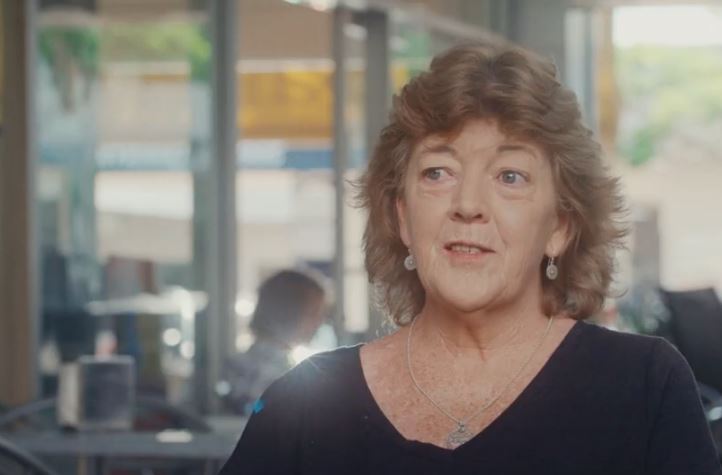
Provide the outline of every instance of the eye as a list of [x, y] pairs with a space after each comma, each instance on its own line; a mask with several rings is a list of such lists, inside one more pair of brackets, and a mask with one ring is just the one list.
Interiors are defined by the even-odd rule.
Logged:
[[528, 181], [526, 176], [518, 171], [510, 170], [504, 170], [499, 174], [499, 178], [504, 184], [511, 185], [515, 185], [523, 183]]
[[433, 181], [439, 181], [446, 177], [450, 176], [446, 169], [439, 167], [433, 167], [422, 170], [422, 176], [426, 179]]

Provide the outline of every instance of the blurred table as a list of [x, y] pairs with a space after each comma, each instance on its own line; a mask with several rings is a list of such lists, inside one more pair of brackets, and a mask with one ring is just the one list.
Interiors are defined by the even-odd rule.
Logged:
[[238, 431], [228, 432], [193, 433], [185, 431], [167, 431], [156, 433], [136, 432], [76, 433], [52, 431], [33, 433], [2, 433], [3, 437], [24, 449], [38, 456], [67, 457], [78, 457], [87, 474], [103, 474], [109, 459], [150, 458], [177, 460], [197, 460], [206, 462], [207, 472], [215, 474], [220, 465], [231, 455], [239, 436], [242, 426]]
[[238, 438], [241, 434], [247, 422], [247, 418], [233, 415], [212, 415], [210, 416], [205, 416], [204, 418], [207, 424], [211, 427], [212, 431], [217, 433], [234, 434]]

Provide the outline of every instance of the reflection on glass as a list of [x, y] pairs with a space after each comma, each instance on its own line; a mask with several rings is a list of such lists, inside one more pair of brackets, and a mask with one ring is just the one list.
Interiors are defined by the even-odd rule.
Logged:
[[343, 194], [345, 208], [343, 214], [344, 269], [344, 331], [362, 335], [370, 329], [369, 312], [368, 278], [365, 270], [362, 239], [366, 214], [354, 206], [354, 189], [349, 184], [360, 178], [368, 158], [366, 146], [366, 116], [365, 105], [366, 91], [364, 77], [366, 69], [366, 29], [359, 24], [349, 23], [343, 29], [347, 56], [345, 111], [346, 131], [348, 139], [347, 162], [348, 168], [344, 174], [345, 184]]
[[[633, 206], [634, 225], [628, 284], [635, 286], [660, 286], [670, 289], [690, 289], [711, 286], [722, 290], [722, 260], [709, 257], [719, 255], [719, 243], [722, 238], [722, 220], [716, 203], [722, 202], [719, 179], [722, 174], [722, 84], [719, 80], [722, 70], [722, 17], [713, 8], [700, 5], [658, 6], [615, 8], [608, 33], [613, 40], [613, 60], [603, 65], [613, 73], [601, 99], [608, 113], [607, 128], [615, 139], [615, 166]], [[669, 35], [670, 27], [675, 29], [675, 35]]]
[[437, 54], [449, 48], [463, 39], [457, 38], [443, 32], [429, 29], [419, 24], [411, 22], [409, 17], [398, 14], [392, 14], [391, 41], [391, 62], [392, 86], [395, 92], [399, 91], [404, 84], [417, 74], [427, 69], [432, 58]]
[[333, 102], [331, 48], [331, 13], [277, 0], [239, 3], [240, 60], [237, 67], [239, 75], [239, 169], [237, 175], [238, 250], [237, 349], [241, 351], [249, 347], [253, 336], [247, 326], [257, 298], [256, 290], [262, 281], [279, 270], [289, 268], [310, 268], [324, 276], [329, 283], [333, 282], [335, 198], [332, 157], [332, 106]]
[[38, 200], [41, 220], [42, 306], [41, 367], [46, 395], [55, 393], [58, 367], [84, 354], [126, 354], [135, 357], [138, 374], [138, 390], [182, 403], [191, 400], [195, 319], [208, 303], [197, 273], [199, 243], [194, 241], [195, 195], [209, 162], [210, 47], [203, 2], [194, 2], [195, 10], [135, 4], [126, 8], [120, 3], [105, 2], [87, 11], [62, 0], [40, 8], [38, 15], [37, 109], [40, 162], [37, 170]]

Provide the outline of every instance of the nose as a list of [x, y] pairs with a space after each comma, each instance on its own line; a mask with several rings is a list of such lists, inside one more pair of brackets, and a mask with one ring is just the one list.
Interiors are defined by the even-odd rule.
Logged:
[[485, 186], [482, 179], [466, 174], [462, 179], [457, 187], [452, 203], [451, 210], [451, 218], [456, 221], [467, 222], [486, 221], [488, 218], [488, 204], [486, 195]]

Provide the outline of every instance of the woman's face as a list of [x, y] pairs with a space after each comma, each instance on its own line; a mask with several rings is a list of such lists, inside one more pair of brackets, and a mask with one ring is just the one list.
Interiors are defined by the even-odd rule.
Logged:
[[556, 214], [554, 183], [550, 166], [541, 149], [530, 143], [510, 139], [501, 132], [493, 121], [475, 120], [468, 122], [455, 139], [432, 135], [421, 141], [413, 151], [405, 178], [403, 196], [397, 203], [401, 237], [416, 259], [418, 275], [429, 299], [452, 306], [456, 311], [467, 312], [508, 304], [540, 293], [540, 265], [545, 254], [558, 256], [564, 248], [566, 228]]

